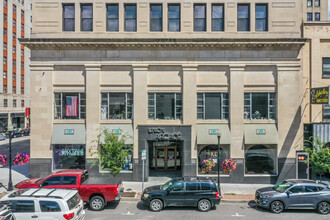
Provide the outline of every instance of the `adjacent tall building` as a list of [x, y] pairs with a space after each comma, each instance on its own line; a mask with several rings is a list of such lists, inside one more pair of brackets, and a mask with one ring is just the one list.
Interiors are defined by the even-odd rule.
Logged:
[[31, 0], [3, 0], [3, 5], [0, 6], [1, 10], [0, 23], [1, 32], [0, 43], [0, 58], [1, 56], [0, 66], [0, 132], [6, 131], [9, 124], [12, 124], [14, 128], [24, 128], [30, 125], [25, 113], [27, 107], [30, 108], [30, 80], [29, 82], [30, 74], [29, 65], [30, 53], [29, 49], [24, 46], [19, 42], [19, 38], [30, 38], [32, 17], [31, 10]]
[[[171, 0], [158, 1], [140, 0], [115, 1], [57, 0], [33, 0], [33, 32], [30, 38], [25, 38], [20, 41], [32, 50], [31, 63], [31, 100], [32, 112], [30, 177], [42, 176], [56, 170], [82, 168], [88, 169], [91, 176], [109, 177], [98, 167], [90, 168], [93, 158], [90, 153], [98, 146], [92, 141], [96, 139], [100, 128], [132, 137], [126, 141], [127, 146], [134, 145], [133, 151], [126, 159], [120, 176], [127, 180], [141, 180], [142, 167], [141, 152], [146, 149], [147, 157], [145, 169], [146, 179], [152, 175], [213, 176], [217, 175], [217, 166], [207, 173], [203, 171], [203, 161], [211, 157], [217, 164], [228, 158], [237, 159], [237, 169], [229, 174], [222, 173], [221, 177], [223, 182], [272, 183], [284, 179], [297, 177], [297, 153], [303, 146], [302, 102], [304, 97], [301, 49], [307, 41], [302, 38], [303, 0], [278, 1], [272, 0], [175, 1]], [[221, 159], [217, 160], [217, 135], [220, 131]]]

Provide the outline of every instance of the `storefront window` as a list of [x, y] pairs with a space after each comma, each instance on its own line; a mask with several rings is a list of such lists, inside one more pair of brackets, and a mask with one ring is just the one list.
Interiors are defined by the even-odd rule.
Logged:
[[151, 119], [174, 120], [181, 120], [182, 118], [182, 94], [180, 93], [149, 93], [148, 96], [148, 118]]
[[[218, 173], [218, 146], [216, 145], [209, 145], [205, 146], [198, 146], [199, 151], [198, 158], [198, 174], [209, 174], [214, 175]], [[227, 145], [220, 147], [220, 173], [223, 173], [221, 165], [222, 161], [229, 158], [230, 151], [229, 150], [229, 146]], [[211, 171], [207, 173], [203, 173], [202, 171], [203, 161], [210, 158], [215, 162], [215, 167], [213, 167]]]
[[330, 120], [330, 105], [323, 105], [323, 120], [328, 120], [326, 121]]
[[55, 93], [54, 113], [55, 119], [85, 119], [86, 117], [86, 100], [85, 93]]
[[249, 147], [246, 152], [245, 155], [245, 174], [276, 174], [276, 147], [269, 147], [262, 145], [254, 145], [256, 146]]
[[245, 93], [244, 96], [244, 119], [251, 119], [255, 120], [262, 119], [275, 119], [276, 117], [276, 105], [275, 94], [273, 93]]
[[229, 97], [228, 93], [198, 93], [197, 96], [197, 118], [200, 119], [228, 119], [229, 117]]
[[65, 144], [60, 144], [56, 145], [53, 145], [53, 168], [54, 170], [63, 169], [85, 169], [85, 145]]
[[101, 116], [102, 120], [109, 119], [115, 120], [126, 119], [132, 119], [133, 101], [133, 97], [132, 93], [102, 93], [101, 95], [102, 99], [101, 104]]
[[[132, 149], [128, 151], [128, 155], [126, 156], [125, 161], [122, 165], [122, 171], [132, 171], [133, 169], [133, 150], [132, 145], [125, 145], [125, 149], [130, 148]], [[107, 171], [107, 168], [104, 168], [103, 171]]]

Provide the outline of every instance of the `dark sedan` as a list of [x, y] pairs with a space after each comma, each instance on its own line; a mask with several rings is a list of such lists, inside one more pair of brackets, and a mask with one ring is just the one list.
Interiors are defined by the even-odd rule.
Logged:
[[255, 194], [255, 200], [258, 205], [263, 208], [269, 209], [275, 213], [280, 213], [287, 209], [297, 209], [302, 208], [306, 209], [310, 208], [315, 209], [321, 214], [328, 214], [330, 211], [330, 186], [325, 183], [319, 181], [307, 180], [289, 180], [284, 181], [277, 184], [273, 187], [269, 187], [258, 189]]
[[159, 211], [167, 206], [191, 206], [198, 207], [199, 210], [205, 212], [209, 211], [212, 207], [220, 203], [220, 196], [215, 183], [212, 181], [207, 179], [193, 178], [175, 178], [162, 185], [159, 185], [146, 188], [143, 193], [141, 199], [152, 211]]

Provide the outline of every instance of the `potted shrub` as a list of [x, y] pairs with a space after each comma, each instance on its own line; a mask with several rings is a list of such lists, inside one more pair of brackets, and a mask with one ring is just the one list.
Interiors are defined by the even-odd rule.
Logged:
[[222, 163], [223, 172], [226, 174], [229, 174], [231, 171], [236, 169], [237, 164], [236, 160], [232, 159], [225, 159]]
[[0, 154], [0, 167], [2, 167], [6, 165], [7, 163], [7, 156], [5, 155]]
[[26, 153], [17, 153], [14, 159], [14, 165], [23, 165], [29, 163], [30, 158], [28, 154]]
[[208, 173], [213, 169], [211, 168], [215, 167], [215, 163], [212, 158], [207, 159], [203, 160], [202, 164], [201, 168], [202, 166], [202, 172], [204, 173]]

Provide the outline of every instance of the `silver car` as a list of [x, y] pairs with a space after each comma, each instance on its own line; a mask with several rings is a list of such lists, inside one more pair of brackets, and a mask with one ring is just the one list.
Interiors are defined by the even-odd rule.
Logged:
[[5, 135], [1, 133], [0, 134], [0, 140], [5, 140], [6, 139], [6, 135]]
[[260, 207], [268, 209], [275, 213], [280, 213], [287, 209], [299, 209], [303, 208], [306, 209], [310, 208], [315, 209], [321, 214], [326, 214], [330, 213], [330, 186], [323, 182], [311, 180], [300, 180], [288, 179], [273, 186], [275, 187], [269, 187], [258, 189], [255, 194], [255, 201]]

